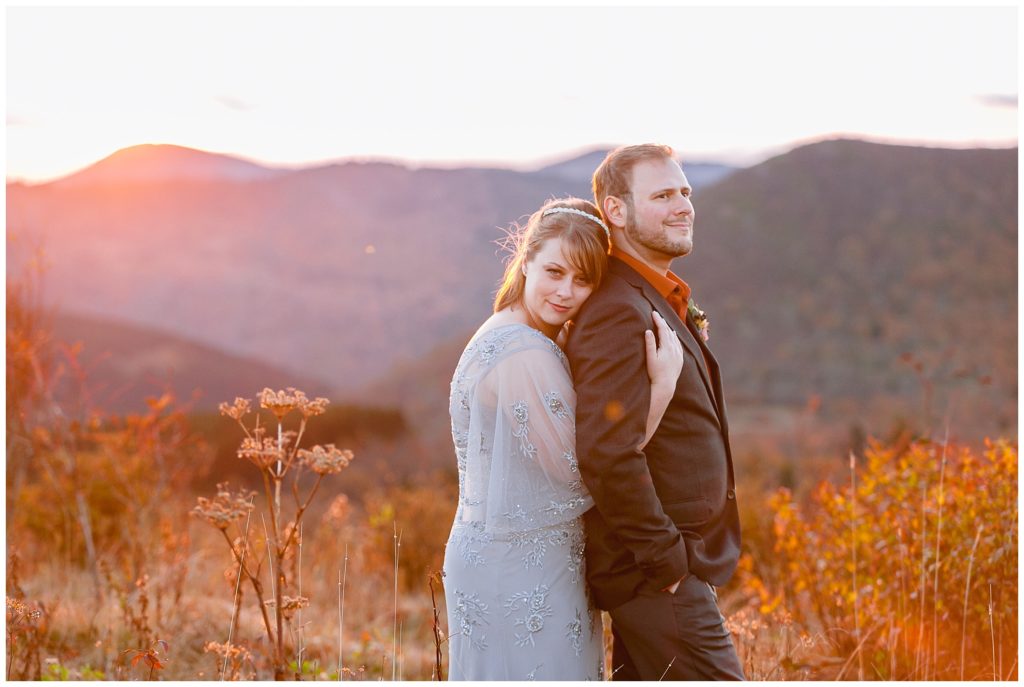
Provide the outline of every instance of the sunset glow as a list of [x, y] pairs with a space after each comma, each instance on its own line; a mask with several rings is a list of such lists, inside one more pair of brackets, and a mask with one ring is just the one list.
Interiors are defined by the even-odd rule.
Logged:
[[271, 164], [295, 165], [356, 156], [395, 158], [425, 164], [481, 163], [523, 166], [598, 145], [654, 140], [668, 142], [689, 157], [746, 163], [803, 140], [839, 135], [938, 145], [1017, 145], [1016, 8], [997, 8], [521, 8], [42, 8], [7, 9], [7, 179], [44, 180], [70, 173], [124, 147], [142, 143], [170, 143], [231, 154]]

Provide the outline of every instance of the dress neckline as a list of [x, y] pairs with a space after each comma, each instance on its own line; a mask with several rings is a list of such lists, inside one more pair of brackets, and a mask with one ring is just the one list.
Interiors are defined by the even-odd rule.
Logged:
[[478, 343], [493, 333], [503, 329], [514, 328], [512, 327], [524, 328], [547, 343], [550, 347], [559, 357], [562, 361], [568, 362], [564, 352], [556, 343], [542, 332], [527, 324], [523, 323], [514, 322], [512, 323], [504, 324], [493, 327], [480, 334], [473, 340], [472, 344]]

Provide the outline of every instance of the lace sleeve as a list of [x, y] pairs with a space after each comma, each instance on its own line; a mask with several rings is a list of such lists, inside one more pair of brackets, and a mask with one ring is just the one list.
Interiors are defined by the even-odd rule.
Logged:
[[575, 396], [569, 372], [562, 358], [545, 341], [531, 341], [523, 346], [512, 349], [495, 366], [483, 383], [481, 391], [493, 400], [495, 417], [494, 440], [487, 503], [487, 528], [492, 531], [520, 531], [557, 524], [578, 516], [593, 504], [580, 478], [575, 451]]

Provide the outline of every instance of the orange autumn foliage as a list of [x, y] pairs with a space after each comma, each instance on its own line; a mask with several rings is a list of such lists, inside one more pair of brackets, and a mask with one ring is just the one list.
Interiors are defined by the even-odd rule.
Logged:
[[[988, 441], [980, 454], [969, 447], [921, 441], [904, 448], [872, 444], [844, 487], [823, 481], [805, 503], [796, 503], [788, 490], [780, 489], [766, 500], [772, 516], [772, 551], [756, 560], [748, 555], [738, 571], [746, 597], [767, 625], [779, 626], [782, 617], [793, 623], [806, 646], [814, 636], [820, 637], [818, 652], [830, 653], [830, 659], [803, 659], [803, 666], [816, 669], [818, 675], [872, 679], [1002, 679], [1016, 677], [1017, 635], [1017, 446], [1007, 441]], [[781, 658], [780, 665], [801, 665], [796, 648]]]

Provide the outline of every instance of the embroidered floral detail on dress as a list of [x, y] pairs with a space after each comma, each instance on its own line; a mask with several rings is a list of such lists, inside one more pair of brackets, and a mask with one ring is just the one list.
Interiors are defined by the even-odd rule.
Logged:
[[465, 449], [468, 447], [469, 431], [461, 431], [452, 423], [452, 429], [453, 441], [457, 449]]
[[584, 505], [586, 503], [586, 499], [580, 495], [563, 502], [550, 502], [550, 505], [544, 509], [545, 512], [560, 516], [577, 508]]
[[468, 403], [468, 392], [465, 386], [465, 379], [466, 375], [465, 366], [466, 355], [464, 354], [457, 367], [451, 383], [450, 397], [453, 401], [458, 396], [459, 403], [459, 407], [467, 411], [471, 410]]
[[529, 433], [528, 420], [529, 418], [528, 405], [525, 401], [516, 401], [511, 406], [514, 419], [518, 425], [513, 431], [513, 436], [519, 439], [520, 449], [525, 457], [535, 459], [537, 452], [537, 448], [529, 441]]
[[524, 508], [520, 504], [516, 504], [513, 510], [502, 513], [511, 523], [522, 521], [527, 522], [527, 514]]
[[493, 542], [493, 535], [485, 531], [484, 523], [477, 521], [467, 522], [454, 533], [452, 539], [457, 546], [458, 552], [467, 563], [475, 567], [484, 566], [486, 562], [479, 549], [485, 547]]
[[548, 545], [559, 546], [567, 543], [572, 535], [568, 529], [559, 529], [557, 530], [536, 530], [525, 532], [512, 532], [509, 536], [509, 541], [512, 546], [518, 548], [531, 547], [525, 553], [523, 557], [524, 568], [542, 567]]
[[500, 332], [492, 338], [490, 338], [491, 332], [486, 333], [480, 342], [480, 358], [484, 363], [488, 365], [492, 364], [508, 343], [515, 333], [514, 329], [501, 328], [493, 331]]
[[563, 458], [569, 463], [570, 471], [574, 473], [578, 471], [578, 461], [574, 451], [568, 450], [563, 453]]
[[534, 635], [542, 630], [544, 626], [544, 619], [553, 615], [553, 610], [547, 602], [548, 586], [539, 584], [533, 591], [519, 592], [513, 595], [504, 605], [507, 610], [505, 618], [514, 612], [525, 611], [525, 614], [515, 619], [515, 627], [522, 626], [525, 630], [525, 634], [515, 633], [517, 646], [535, 646]]
[[[570, 537], [568, 559], [568, 569], [570, 572], [572, 584], [578, 584], [584, 577], [584, 568], [585, 538], [583, 532], [578, 530], [569, 533]], [[586, 589], [589, 594], [589, 586]]]
[[570, 418], [565, 404], [557, 392], [552, 391], [543, 395], [545, 404], [551, 413], [556, 417], [563, 419]]
[[468, 465], [467, 454], [469, 431], [460, 431], [453, 421], [452, 426], [452, 435], [455, 448], [458, 474], [459, 494], [459, 504], [469, 505], [466, 498], [466, 473]]
[[543, 664], [539, 664], [525, 677], [525, 681], [536, 681], [536, 674], [539, 669], [544, 666]]
[[512, 404], [513, 415], [517, 423], [524, 426], [528, 421], [528, 405], [522, 401], [518, 401]]
[[466, 637], [474, 648], [482, 651], [487, 649], [486, 637], [477, 631], [485, 624], [489, 624], [485, 617], [489, 613], [487, 605], [481, 602], [477, 594], [467, 595], [459, 589], [454, 590], [457, 601], [453, 611], [459, 626], [459, 634]]
[[576, 609], [575, 619], [567, 624], [566, 636], [569, 640], [570, 644], [573, 648], [576, 656], [580, 656], [582, 652], [582, 619], [579, 609]]

